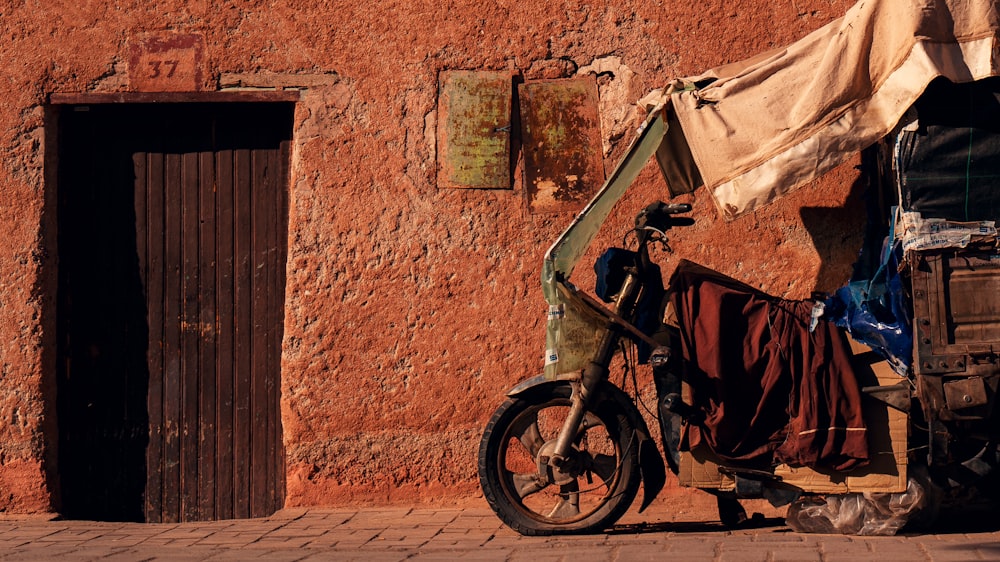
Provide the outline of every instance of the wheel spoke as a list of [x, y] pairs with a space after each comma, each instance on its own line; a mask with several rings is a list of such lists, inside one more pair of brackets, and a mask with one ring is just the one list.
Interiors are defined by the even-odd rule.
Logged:
[[592, 458], [590, 470], [599, 476], [604, 483], [607, 483], [613, 479], [618, 467], [617, 458], [614, 456], [601, 454], [597, 454]]
[[560, 486], [560, 498], [556, 505], [547, 516], [552, 519], [567, 519], [575, 517], [580, 514], [579, 501], [579, 485], [576, 481], [568, 484]]
[[532, 419], [531, 423], [525, 426], [523, 430], [516, 437], [530, 454], [533, 458], [537, 456], [539, 450], [545, 442], [541, 435], [538, 425], [537, 414], [535, 414]]
[[548, 485], [544, 483], [534, 474], [512, 474], [514, 489], [520, 499], [544, 489]]

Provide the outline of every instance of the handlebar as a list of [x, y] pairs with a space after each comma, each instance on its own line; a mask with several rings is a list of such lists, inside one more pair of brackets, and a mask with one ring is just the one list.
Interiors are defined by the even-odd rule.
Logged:
[[674, 226], [688, 226], [694, 224], [694, 219], [690, 217], [675, 217], [674, 215], [691, 211], [692, 206], [686, 203], [668, 204], [661, 201], [657, 201], [648, 205], [636, 215], [634, 232], [637, 237], [641, 267], [645, 267], [649, 265], [647, 246], [650, 242], [658, 242], [665, 251], [671, 251], [665, 232]]
[[668, 204], [661, 201], [657, 201], [646, 206], [636, 217], [635, 226], [637, 230], [653, 229], [657, 231], [664, 232], [674, 226], [686, 226], [694, 223], [694, 219], [687, 217], [674, 218], [673, 215], [690, 212], [692, 208], [691, 204], [681, 203]]

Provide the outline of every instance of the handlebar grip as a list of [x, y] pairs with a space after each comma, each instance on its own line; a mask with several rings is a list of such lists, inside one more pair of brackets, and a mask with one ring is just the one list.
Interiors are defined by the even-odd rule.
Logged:
[[692, 205], [685, 203], [676, 203], [674, 204], [663, 204], [661, 211], [666, 214], [673, 214], [686, 213], [692, 211]]
[[637, 228], [652, 227], [659, 230], [664, 231], [669, 229], [673, 226], [686, 226], [694, 223], [694, 218], [686, 217], [673, 218], [672, 215], [690, 212], [692, 208], [691, 204], [683, 203], [678, 203], [668, 204], [661, 201], [657, 201], [650, 204], [637, 215], [635, 224]]

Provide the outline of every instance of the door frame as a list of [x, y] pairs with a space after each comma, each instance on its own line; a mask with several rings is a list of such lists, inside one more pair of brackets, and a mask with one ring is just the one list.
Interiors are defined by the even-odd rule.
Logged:
[[[83, 105], [119, 105], [159, 103], [168, 104], [199, 103], [271, 103], [275, 102], [296, 103], [300, 101], [300, 92], [296, 90], [263, 90], [259, 91], [174, 92], [157, 93], [139, 92], [95, 93], [52, 93], [47, 108], [46, 127], [51, 133], [46, 135], [45, 150], [46, 154], [45, 173], [46, 193], [45, 207], [51, 211], [58, 209], [59, 173], [59, 114], [64, 108]], [[55, 363], [57, 352], [55, 343], [50, 339], [50, 351], [45, 354], [50, 358], [47, 362], [53, 372], [47, 410], [53, 414], [47, 427], [47, 433], [51, 433], [51, 448], [47, 453], [47, 480], [51, 483], [52, 505], [61, 510], [59, 463], [58, 459], [59, 425], [55, 396], [56, 388]], [[56, 212], [49, 212], [46, 226], [48, 245], [53, 255], [58, 255], [58, 231], [60, 222]], [[46, 324], [55, 328], [58, 316], [56, 291], [59, 283], [53, 279], [49, 287], [50, 296]], [[293, 149], [288, 155], [288, 165], [289, 176], [286, 180], [287, 197], [291, 198], [291, 189], [295, 179], [291, 177]], [[294, 145], [295, 132], [293, 124], [290, 141]], [[58, 268], [54, 268], [49, 275], [57, 277]]]

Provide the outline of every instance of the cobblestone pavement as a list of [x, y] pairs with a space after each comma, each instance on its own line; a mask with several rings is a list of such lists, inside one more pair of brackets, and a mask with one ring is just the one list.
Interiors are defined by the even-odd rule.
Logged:
[[877, 537], [797, 534], [788, 529], [781, 519], [767, 519], [756, 529], [728, 531], [717, 523], [657, 522], [653, 512], [644, 516], [629, 515], [625, 523], [599, 535], [539, 538], [523, 537], [509, 530], [486, 508], [444, 509], [288, 509], [264, 519], [175, 524], [110, 523], [82, 521], [0, 520], [0, 560], [166, 560], [275, 560], [279, 561], [316, 560], [498, 560], [536, 562], [559, 561], [633, 561], [670, 559], [688, 561], [903, 561], [1000, 560], [1000, 523], [994, 511], [963, 520], [949, 519], [944, 528], [929, 534]]

